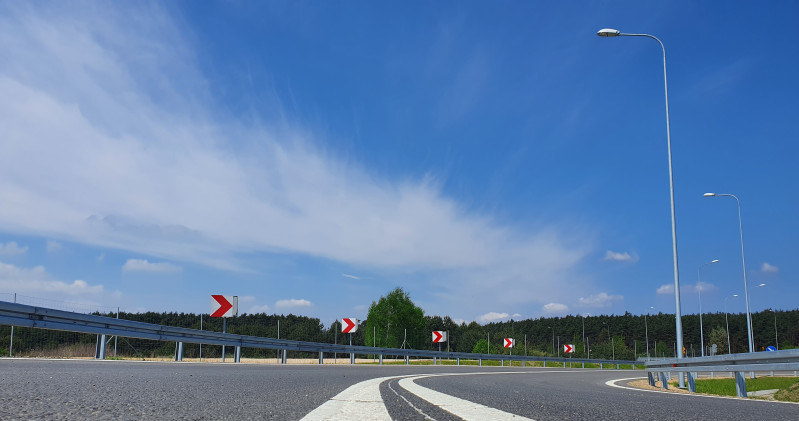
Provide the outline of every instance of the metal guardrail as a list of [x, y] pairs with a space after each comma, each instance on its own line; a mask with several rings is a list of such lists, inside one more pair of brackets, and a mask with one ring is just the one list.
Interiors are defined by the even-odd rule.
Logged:
[[692, 392], [696, 391], [695, 381], [699, 372], [724, 372], [731, 373], [735, 379], [737, 397], [747, 397], [747, 393], [745, 381], [745, 373], [750, 371], [750, 378], [753, 378], [756, 371], [764, 372], [791, 371], [796, 375], [799, 370], [799, 349], [777, 351], [719, 355], [715, 356], [675, 359], [665, 359], [650, 361], [646, 361], [646, 369], [648, 373], [648, 381], [651, 386], [655, 386], [655, 373], [661, 382], [661, 387], [667, 390], [667, 373], [675, 372], [687, 376], [688, 389]]
[[319, 363], [323, 364], [324, 353], [339, 353], [350, 354], [350, 362], [354, 365], [354, 356], [358, 354], [379, 355], [381, 365], [385, 356], [398, 356], [405, 357], [405, 363], [409, 364], [409, 357], [431, 358], [435, 361], [442, 358], [455, 359], [460, 365], [460, 359], [475, 360], [481, 365], [483, 360], [506, 361], [536, 362], [558, 364], [575, 363], [584, 365], [585, 363], [600, 364], [601, 369], [605, 365], [632, 365], [634, 370], [635, 361], [506, 355], [372, 347], [286, 340], [198, 330], [117, 319], [103, 316], [91, 315], [0, 301], [0, 324], [27, 327], [95, 334], [102, 335], [102, 340], [98, 341], [97, 358], [105, 359], [105, 336], [115, 336], [164, 341], [177, 342], [176, 361], [182, 361], [182, 343], [230, 346], [236, 347], [234, 362], [240, 362], [241, 348], [256, 348], [282, 350], [282, 362], [286, 363], [287, 350], [319, 353]]

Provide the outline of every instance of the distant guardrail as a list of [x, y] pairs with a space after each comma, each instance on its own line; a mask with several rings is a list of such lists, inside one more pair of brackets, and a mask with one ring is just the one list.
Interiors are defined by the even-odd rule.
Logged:
[[358, 346], [276, 339], [167, 326], [71, 312], [0, 301], [0, 324], [7, 325], [93, 334], [100, 336], [95, 357], [99, 359], [105, 359], [106, 336], [116, 336], [172, 342], [177, 342], [175, 361], [182, 361], [183, 343], [229, 346], [235, 347], [234, 362], [240, 362], [241, 348], [253, 348], [282, 350], [282, 362], [286, 363], [287, 351], [298, 351], [319, 353], [319, 364], [323, 363], [324, 353], [341, 353], [350, 355], [350, 363], [354, 364], [355, 355], [378, 355], [381, 365], [385, 356], [405, 357], [405, 363], [409, 364], [409, 357], [438, 359], [455, 359], [460, 365], [460, 359], [475, 360], [482, 366], [482, 360], [501, 361], [504, 366], [504, 361], [539, 362], [554, 364], [579, 364], [583, 365], [587, 363], [616, 366], [642, 364], [635, 361], [596, 359], [565, 358], [515, 355], [484, 354]]
[[745, 381], [745, 373], [749, 371], [752, 378], [755, 372], [793, 371], [795, 376], [799, 370], [799, 349], [747, 353], [676, 359], [678, 358], [645, 361], [650, 386], [655, 386], [655, 374], [661, 382], [661, 387], [667, 389], [667, 373], [686, 374], [688, 390], [696, 392], [695, 381], [699, 373], [715, 372], [732, 373], [735, 379], [737, 397], [747, 397], [747, 393]]

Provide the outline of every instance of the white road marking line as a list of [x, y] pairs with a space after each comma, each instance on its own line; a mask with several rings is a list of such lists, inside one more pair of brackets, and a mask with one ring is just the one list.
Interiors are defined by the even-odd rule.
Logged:
[[[354, 384], [315, 409], [306, 415], [302, 420], [362, 420], [366, 421], [391, 420], [380, 394], [379, 386], [383, 381], [410, 377], [414, 375], [399, 375], [372, 379]], [[576, 372], [575, 370], [549, 370], [545, 371], [519, 371], [433, 374], [414, 376], [414, 378], [448, 376], [507, 374], [529, 374], [561, 372], [565, 373]], [[480, 417], [474, 418], [479, 420], [490, 419], [503, 419], [526, 420], [526, 418], [497, 410], [493, 411], [511, 416], [514, 418], [497, 418], [492, 414], [490, 418]], [[461, 400], [472, 406], [479, 405], [467, 401]], [[421, 389], [430, 390], [417, 385]], [[459, 398], [449, 397], [453, 399]]]
[[388, 388], [399, 397], [405, 401], [409, 406], [415, 410], [420, 414], [425, 417], [426, 420], [432, 421], [436, 421], [436, 420], [425, 413], [414, 405], [407, 399], [403, 396], [398, 393], [391, 385], [390, 380], [388, 383]]
[[760, 399], [752, 399], [727, 396], [720, 396], [704, 394], [686, 393], [675, 393], [662, 390], [642, 389], [628, 386], [624, 386], [616, 384], [618, 382], [633, 380], [639, 380], [646, 379], [646, 377], [634, 377], [636, 378], [615, 379], [606, 381], [605, 384], [612, 387], [636, 391], [659, 393], [663, 393], [673, 395], [695, 397], [705, 398], [726, 399], [756, 402], [781, 403], [786, 404], [799, 405], [797, 402], [776, 401], [772, 401]]
[[[467, 421], [474, 420], [493, 420], [497, 421], [508, 420], [534, 420], [462, 399], [429, 389], [414, 383], [414, 380], [430, 377], [437, 377], [442, 375], [424, 375], [401, 379], [398, 383], [402, 388], [435, 406]], [[476, 374], [500, 374], [498, 373], [473, 373]]]
[[302, 420], [310, 421], [315, 420], [351, 420], [374, 421], [391, 421], [391, 418], [384, 404], [380, 393], [379, 386], [383, 381], [397, 378], [397, 376], [371, 379], [354, 384], [306, 415]]

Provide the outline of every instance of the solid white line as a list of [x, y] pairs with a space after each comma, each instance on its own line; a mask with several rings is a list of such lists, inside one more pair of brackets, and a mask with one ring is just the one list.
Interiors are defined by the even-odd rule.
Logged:
[[395, 376], [378, 378], [364, 381], [351, 386], [306, 415], [302, 420], [338, 420], [391, 421], [391, 418], [384, 404], [380, 393], [379, 386], [383, 381], [397, 378]]
[[436, 420], [425, 413], [420, 409], [418, 408], [406, 398], [398, 393], [391, 385], [390, 380], [387, 384], [388, 388], [399, 397], [402, 399], [412, 408], [418, 413], [423, 416], [424, 416], [425, 420], [433, 421], [437, 421]]
[[[467, 421], [474, 420], [494, 420], [498, 421], [509, 420], [534, 420], [466, 400], [458, 398], [420, 386], [413, 381], [415, 380], [430, 377], [437, 377], [441, 375], [425, 375], [401, 379], [398, 384], [409, 392], [430, 403], [450, 413]], [[500, 374], [498, 373], [473, 373], [476, 374]]]
[[608, 380], [605, 384], [612, 387], [636, 391], [659, 393], [663, 393], [673, 395], [704, 398], [727, 399], [742, 401], [758, 402], [779, 403], [795, 405], [799, 405], [797, 402], [775, 401], [777, 400], [772, 401], [760, 399], [752, 399], [728, 396], [722, 396], [705, 394], [689, 393], [677, 393], [660, 390], [644, 389], [627, 386], [618, 385], [617, 382], [632, 380], [646, 379], [646, 377], [641, 378], [637, 377], [635, 378], [631, 378]]

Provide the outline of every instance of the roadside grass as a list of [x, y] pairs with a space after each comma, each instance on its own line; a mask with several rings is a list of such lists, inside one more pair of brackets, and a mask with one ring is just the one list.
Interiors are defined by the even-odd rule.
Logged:
[[[749, 378], [745, 379], [747, 391], [751, 392], [763, 390], [777, 389], [781, 390], [774, 395], [775, 399], [795, 402], [799, 402], [799, 377], [759, 377], [754, 379]], [[736, 396], [736, 392], [735, 383], [733, 378], [725, 378], [723, 379], [700, 379], [696, 380], [696, 392], [724, 396]], [[677, 387], [678, 381], [669, 382], [673, 387]]]

